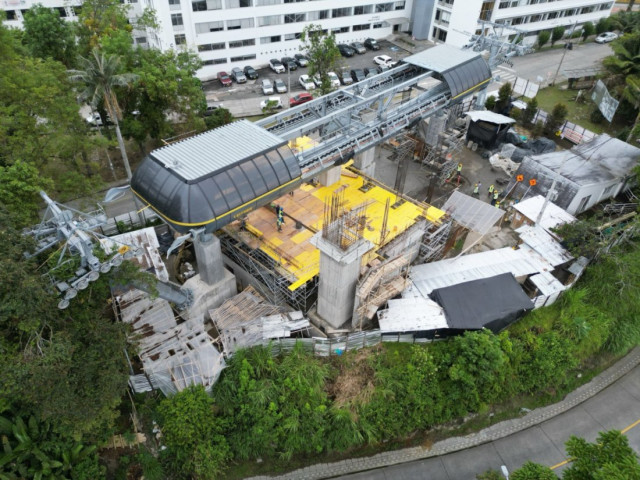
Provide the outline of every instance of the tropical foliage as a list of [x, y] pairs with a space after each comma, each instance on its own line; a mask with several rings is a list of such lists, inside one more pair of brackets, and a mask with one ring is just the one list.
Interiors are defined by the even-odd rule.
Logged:
[[325, 94], [330, 92], [332, 88], [330, 79], [327, 75], [327, 72], [336, 71], [340, 57], [340, 53], [337, 47], [336, 38], [333, 32], [324, 30], [321, 25], [310, 24], [304, 28], [301, 37], [303, 43], [302, 48], [309, 59], [308, 70], [308, 74], [312, 77], [316, 75], [320, 77], [321, 83], [319, 89], [321, 94]]

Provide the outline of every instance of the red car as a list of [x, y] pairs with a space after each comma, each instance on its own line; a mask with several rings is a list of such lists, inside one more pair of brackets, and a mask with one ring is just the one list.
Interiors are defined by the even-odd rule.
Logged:
[[218, 80], [221, 82], [222, 86], [227, 87], [232, 86], [232, 81], [228, 74], [227, 73], [223, 71], [224, 72], [219, 72], [217, 75]]
[[309, 93], [305, 92], [303, 92], [291, 98], [289, 102], [291, 107], [297, 106], [313, 100], [313, 96]]

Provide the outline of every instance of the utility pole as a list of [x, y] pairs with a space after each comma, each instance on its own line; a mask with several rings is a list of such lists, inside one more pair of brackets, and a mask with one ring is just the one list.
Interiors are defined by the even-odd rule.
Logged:
[[290, 108], [291, 88], [291, 84], [290, 79], [291, 81], [290, 74], [290, 64], [291, 63], [287, 62], [288, 81], [287, 96], [287, 101], [289, 105], [289, 109]]
[[[564, 47], [564, 51], [557, 69], [552, 83], [551, 85], [555, 85], [555, 83], [565, 56], [567, 51], [569, 48], [568, 47], [571, 43], [570, 41], [569, 43], [565, 43]], [[577, 25], [577, 20], [575, 23], [574, 21], [573, 29], [572, 27], [571, 32], [575, 31], [575, 29]]]

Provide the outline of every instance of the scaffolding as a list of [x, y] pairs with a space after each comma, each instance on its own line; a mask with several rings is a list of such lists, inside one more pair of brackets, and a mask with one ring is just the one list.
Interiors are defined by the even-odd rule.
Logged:
[[418, 257], [418, 263], [425, 263], [437, 260], [442, 258], [446, 252], [447, 241], [450, 237], [452, 226], [452, 219], [448, 216], [443, 218], [440, 225], [431, 224], [423, 236]]
[[[231, 235], [232, 231], [228, 229], [219, 235], [222, 251], [228, 258], [258, 281], [252, 284], [260, 293], [264, 297], [271, 303], [282, 306], [287, 305], [306, 313], [313, 305], [317, 297], [318, 280], [316, 276], [294, 289], [289, 288], [295, 280], [294, 276], [279, 265], [277, 261], [265, 253], [259, 248], [253, 248], [242, 240]], [[314, 268], [311, 264], [308, 268]]]

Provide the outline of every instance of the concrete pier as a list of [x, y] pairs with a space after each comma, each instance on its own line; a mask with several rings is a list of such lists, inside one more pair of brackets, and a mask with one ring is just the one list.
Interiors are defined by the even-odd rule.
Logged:
[[324, 186], [328, 186], [332, 185], [340, 180], [341, 172], [341, 166], [335, 166], [323, 171], [319, 175], [319, 183]]
[[379, 147], [374, 147], [358, 154], [354, 158], [354, 167], [365, 175], [369, 177], [374, 177], [375, 169], [375, 160], [377, 156], [377, 151]]
[[213, 285], [225, 278], [225, 272], [220, 243], [219, 239], [213, 234], [209, 233], [198, 233], [194, 239], [194, 248], [201, 280], [210, 285]]
[[334, 328], [338, 328], [350, 319], [353, 312], [356, 284], [359, 276], [362, 256], [373, 247], [372, 243], [365, 239], [361, 239], [348, 248], [344, 250], [322, 237], [321, 231], [312, 238], [312, 243], [321, 251], [317, 311], [318, 315], [325, 321]]

